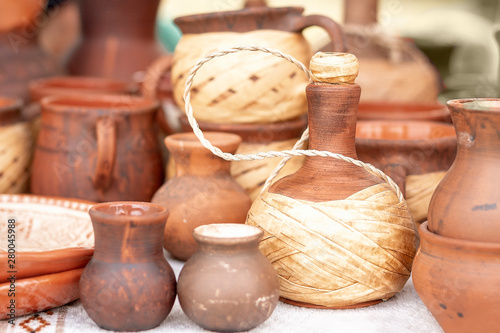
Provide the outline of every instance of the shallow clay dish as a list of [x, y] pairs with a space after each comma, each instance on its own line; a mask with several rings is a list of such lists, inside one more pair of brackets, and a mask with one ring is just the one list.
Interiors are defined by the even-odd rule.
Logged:
[[[16, 280], [43, 275], [68, 271], [85, 266], [93, 254], [94, 240], [92, 225], [87, 211], [94, 203], [79, 200], [29, 195], [0, 195], [0, 235], [7, 235], [7, 221], [15, 218], [15, 260], [13, 268], [16, 273]], [[0, 237], [0, 263], [8, 263], [8, 246], [7, 237]], [[8, 275], [7, 270], [0, 270], [0, 282], [5, 282]]]

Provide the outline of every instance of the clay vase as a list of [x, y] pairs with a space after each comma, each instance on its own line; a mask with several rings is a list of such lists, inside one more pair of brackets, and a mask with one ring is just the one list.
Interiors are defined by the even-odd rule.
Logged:
[[500, 215], [499, 211], [500, 199], [500, 176], [498, 170], [500, 159], [500, 139], [498, 135], [500, 128], [500, 99], [461, 99], [448, 101], [448, 104], [456, 131], [458, 148], [456, 160], [442, 181], [436, 189], [429, 206], [429, 230], [439, 236], [474, 241], [500, 243]]
[[[212, 131], [232, 133], [236, 134], [242, 138], [242, 142], [235, 153], [240, 154], [247, 154], [265, 151], [279, 151], [292, 149], [295, 144], [307, 126], [307, 117], [301, 117], [299, 118], [283, 122], [263, 124], [217, 124], [205, 122], [198, 122], [199, 127], [204, 131]], [[278, 164], [281, 159], [278, 158], [274, 159], [269, 159], [250, 161], [236, 161], [231, 164], [231, 175], [250, 197], [252, 201], [258, 197], [266, 180]], [[276, 180], [281, 178], [298, 170], [303, 165], [304, 157], [301, 156], [292, 158], [281, 171]], [[180, 119], [183, 132], [187, 132], [192, 131], [186, 116], [182, 116]], [[175, 171], [175, 165], [172, 158], [169, 161], [168, 176], [173, 175]]]
[[156, 16], [159, 0], [136, 1], [132, 0], [110, 0], [106, 1], [94, 0], [81, 0], [80, 5], [80, 11], [83, 37], [81, 43], [70, 57], [68, 68], [71, 75], [90, 76], [110, 78], [131, 82], [140, 82], [144, 74], [143, 72], [150, 63], [162, 54], [161, 48], [155, 39], [155, 28]]
[[[246, 52], [235, 55], [229, 55], [213, 61], [198, 73], [191, 92], [191, 102], [197, 120], [207, 122], [222, 124], [231, 124], [266, 123], [290, 120], [305, 114], [307, 108], [303, 92], [307, 80], [303, 72], [294, 65], [265, 53]], [[196, 62], [207, 54], [226, 48], [245, 45], [256, 45], [278, 49], [304, 63], [308, 62], [312, 54], [310, 46], [301, 33], [306, 27], [317, 26], [326, 29], [333, 44], [332, 48], [337, 51], [344, 51], [343, 35], [338, 25], [328, 17], [317, 15], [304, 16], [300, 7], [273, 8], [264, 6], [251, 6], [241, 10], [201, 14], [176, 18], [175, 22], [184, 33], [176, 48], [172, 64], [172, 81], [174, 100], [180, 108], [184, 110], [184, 101], [182, 97], [189, 72]]]
[[31, 190], [35, 194], [79, 198], [99, 202], [124, 200], [149, 201], [157, 189], [161, 186], [163, 179], [163, 168], [155, 124], [158, 103], [146, 99], [124, 95], [83, 95], [71, 96], [49, 96], [41, 101], [42, 109], [41, 127], [36, 146], [31, 183]]
[[[302, 306], [321, 308], [345, 308], [372, 305], [389, 298], [402, 289], [410, 275], [412, 261], [416, 251], [416, 234], [410, 213], [403, 199], [398, 197], [391, 186], [364, 169], [353, 164], [329, 157], [307, 156], [303, 166], [295, 173], [278, 180], [254, 202], [248, 216], [247, 224], [259, 226], [265, 232], [259, 248], [272, 263], [280, 276], [280, 294], [284, 302]], [[338, 153], [356, 159], [355, 142], [357, 107], [361, 90], [354, 82], [357, 72], [357, 61], [353, 55], [342, 53], [318, 54], [311, 60], [310, 66], [313, 76], [317, 77], [317, 72], [324, 72], [324, 79], [307, 86], [306, 91], [309, 108], [309, 149]], [[340, 69], [338, 76], [329, 70], [333, 68], [349, 68], [345, 72]], [[315, 68], [316, 57], [320, 58], [322, 64]]]
[[455, 159], [457, 146], [454, 127], [450, 124], [420, 121], [358, 121], [356, 131], [356, 148], [359, 159], [371, 164], [380, 169], [395, 181], [405, 195], [408, 206], [415, 222], [420, 223], [426, 220], [430, 200], [435, 189]]
[[438, 103], [422, 103], [414, 102], [408, 103], [386, 102], [367, 102], [363, 103], [360, 103], [358, 110], [358, 120], [381, 120], [426, 121], [434, 121], [451, 123], [451, 117], [447, 107], [445, 105]]
[[212, 224], [198, 227], [194, 230], [193, 235], [198, 245], [198, 249], [186, 263], [179, 276], [178, 291], [180, 305], [187, 316], [197, 324], [206, 330], [224, 332], [234, 332], [245, 331], [255, 328], [267, 319], [273, 312], [278, 302], [279, 296], [279, 283], [277, 275], [273, 267], [258, 249], [259, 241], [264, 234], [261, 230], [252, 226], [236, 224]]
[[[216, 223], [244, 223], [251, 204], [251, 200], [241, 187], [236, 183], [229, 173], [230, 163], [214, 155], [202, 145], [193, 133], [181, 133], [167, 136], [165, 143], [176, 164], [176, 176], [165, 183], [153, 196], [152, 202], [168, 208], [170, 212], [169, 222], [165, 229], [165, 238], [164, 247], [174, 257], [180, 260], [188, 260], [196, 250], [197, 246], [192, 234], [193, 230], [200, 225]], [[234, 153], [242, 140], [237, 135], [225, 133], [211, 132], [206, 132], [204, 137], [225, 152]]]
[[101, 328], [119, 331], [135, 331], [151, 329], [159, 325], [170, 313], [176, 297], [176, 285], [175, 274], [163, 255], [163, 232], [169, 212], [164, 208], [150, 203], [138, 202], [110, 202], [93, 206], [89, 211], [95, 233], [95, 247], [94, 256], [84, 270], [80, 280], [80, 296], [83, 307], [91, 319]]
[[57, 60], [43, 51], [39, 46], [37, 42], [37, 31], [47, 18], [41, 13], [45, 7], [46, 0], [21, 0], [17, 1], [1, 0], [0, 5], [0, 64], [2, 64], [0, 71], [0, 95], [21, 97], [26, 103], [29, 99], [28, 82], [34, 79], [47, 77], [57, 75], [61, 75], [64, 71], [62, 67]]
[[34, 141], [29, 123], [23, 120], [21, 110], [23, 103], [20, 98], [9, 98], [0, 96], [0, 156], [2, 163], [0, 170], [0, 193], [22, 193], [28, 191], [29, 183], [29, 178], [31, 171], [31, 164], [34, 146]]
[[494, 243], [467, 241], [441, 236], [431, 232], [426, 221], [420, 227], [421, 246], [414, 260], [412, 278], [417, 293], [444, 331], [457, 333], [468, 332], [496, 332], [500, 326], [500, 316], [498, 316], [500, 287], [500, 243]]
[[[361, 104], [368, 102], [427, 103], [435, 103], [440, 90], [439, 76], [437, 71], [422, 52], [410, 40], [397, 37], [389, 37], [377, 24], [378, 0], [345, 0], [345, 16], [343, 30], [346, 36], [347, 50], [357, 56], [360, 60], [362, 69], [358, 78], [358, 83], [364, 88], [361, 97]], [[401, 51], [392, 53], [391, 47]], [[385, 78], [381, 82], [380, 77]]]

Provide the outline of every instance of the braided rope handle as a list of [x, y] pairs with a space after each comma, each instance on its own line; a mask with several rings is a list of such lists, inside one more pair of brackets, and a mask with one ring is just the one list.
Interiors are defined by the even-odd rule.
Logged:
[[215, 58], [243, 51], [255, 51], [268, 53], [291, 62], [303, 71], [311, 84], [312, 82], [311, 73], [303, 64], [291, 56], [283, 53], [281, 51], [259, 46], [242, 46], [230, 48], [207, 54], [204, 58], [200, 59], [191, 70], [185, 84], [184, 98], [185, 102], [185, 110], [188, 121], [194, 133], [200, 141], [203, 146], [209, 150], [215, 155], [227, 161], [246, 161], [259, 160], [267, 158], [284, 157], [284, 158], [273, 171], [263, 187], [262, 192], [266, 190], [289, 159], [294, 156], [313, 156], [330, 157], [351, 163], [362, 168], [383, 180], [391, 186], [397, 195], [400, 202], [404, 202], [403, 194], [395, 182], [383, 172], [372, 165], [343, 155], [327, 151], [307, 150], [301, 150], [299, 149], [309, 137], [309, 128], [306, 129], [300, 138], [291, 150], [279, 151], [260, 152], [255, 154], [234, 154], [222, 152], [222, 150], [212, 145], [204, 136], [195, 118], [191, 102], [191, 90], [194, 78], [199, 69], [206, 63]]

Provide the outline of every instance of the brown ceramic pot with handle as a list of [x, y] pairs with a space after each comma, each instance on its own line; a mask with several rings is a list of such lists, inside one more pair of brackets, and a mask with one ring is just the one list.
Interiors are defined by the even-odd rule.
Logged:
[[[193, 230], [200, 225], [216, 223], [244, 223], [252, 201], [245, 192], [234, 180], [229, 173], [230, 163], [214, 155], [202, 145], [193, 133], [180, 133], [166, 137], [165, 143], [176, 164], [176, 176], [165, 183], [154, 195], [152, 202], [164, 206], [170, 210], [170, 218], [165, 230], [165, 241], [164, 246], [176, 259], [187, 260], [196, 250], [197, 246], [192, 234]], [[234, 134], [215, 132], [206, 132], [205, 136], [209, 141], [214, 142], [225, 152], [234, 153], [241, 141], [240, 137]]]
[[438, 186], [432, 198], [429, 209], [429, 230], [434, 233], [446, 237], [483, 242], [500, 243], [500, 175], [499, 171], [500, 153], [500, 99], [486, 99], [468, 99], [450, 100], [448, 104], [456, 131], [458, 148], [456, 160], [442, 181]]
[[420, 223], [426, 220], [429, 203], [434, 190], [454, 161], [456, 153], [456, 142], [455, 131], [452, 125], [443, 123], [419, 121], [358, 121], [356, 129], [356, 148], [359, 159], [372, 164], [383, 171], [395, 181], [405, 195], [409, 207], [416, 222]]
[[95, 233], [95, 249], [93, 257], [82, 273], [80, 281], [80, 296], [84, 309], [93, 321], [101, 328], [117, 331], [136, 331], [150, 329], [160, 325], [170, 312], [176, 297], [176, 282], [173, 270], [163, 255], [163, 232], [169, 212], [165, 208], [151, 203], [150, 202], [112, 202], [94, 205], [89, 211]]
[[163, 178], [163, 168], [156, 133], [155, 121], [158, 103], [137, 97], [123, 95], [69, 96], [48, 97], [42, 100], [42, 114], [41, 127], [36, 146], [31, 183], [32, 192], [36, 194], [79, 198], [99, 202], [105, 201], [130, 200], [149, 201], [156, 190], [161, 186]]

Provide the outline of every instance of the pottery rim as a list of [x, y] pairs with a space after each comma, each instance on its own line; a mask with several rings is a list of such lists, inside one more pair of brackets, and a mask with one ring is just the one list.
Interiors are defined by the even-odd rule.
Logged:
[[467, 99], [460, 99], [448, 100], [447, 104], [449, 108], [464, 109], [475, 112], [489, 112], [487, 113], [496, 112], [500, 112], [500, 98], [471, 98]]
[[[203, 134], [206, 139], [211, 142], [212, 145], [219, 148], [223, 151], [229, 151], [236, 148], [241, 142], [241, 137], [235, 134], [223, 132], [204, 132]], [[179, 133], [167, 136], [164, 141], [167, 147], [173, 147], [186, 148], [191, 150], [199, 148], [205, 148], [193, 132], [187, 132], [185, 133]]]
[[109, 224], [124, 224], [128, 222], [134, 222], [142, 225], [155, 224], [159, 221], [165, 222], [169, 215], [169, 210], [162, 206], [148, 202], [128, 201], [119, 201], [115, 202], [106, 202], [93, 205], [89, 210], [89, 214], [93, 220], [98, 219]]
[[125, 95], [112, 95], [106, 94], [100, 95], [86, 95], [65, 94], [59, 95], [49, 96], [42, 98], [40, 102], [42, 106], [43, 110], [49, 110], [53, 112], [84, 112], [102, 110], [109, 110], [128, 113], [146, 113], [159, 108], [159, 102], [157, 101], [135, 96]]
[[449, 112], [445, 104], [437, 103], [420, 103], [386, 102], [360, 102], [358, 109], [358, 119], [363, 120], [442, 120], [449, 119]]
[[196, 241], [200, 243], [205, 243], [230, 246], [240, 244], [258, 242], [264, 235], [263, 231], [259, 228], [251, 225], [236, 223], [214, 223], [216, 224], [211, 224], [199, 226], [193, 230], [193, 236]]

